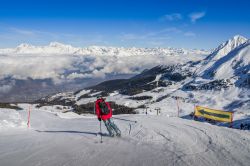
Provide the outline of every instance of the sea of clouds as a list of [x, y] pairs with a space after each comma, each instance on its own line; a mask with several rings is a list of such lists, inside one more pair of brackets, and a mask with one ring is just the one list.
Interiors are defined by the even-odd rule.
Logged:
[[[46, 54], [42, 53], [30, 54], [13, 54], [9, 53], [0, 55], [0, 64], [1, 68], [0, 73], [0, 80], [3, 80], [7, 78], [22, 80], [31, 79], [35, 80], [38, 79], [50, 79], [56, 84], [61, 84], [61, 83], [74, 81], [78, 79], [91, 78], [95, 79], [100, 78], [105, 79], [106, 76], [110, 74], [114, 75], [131, 74], [129, 75], [137, 74], [146, 69], [151, 68], [158, 65], [164, 65], [180, 63], [184, 63], [191, 60], [197, 60], [202, 59], [203, 55], [194, 54], [186, 55], [180, 55], [177, 53], [174, 55], [167, 55], [165, 54], [161, 55], [147, 54], [128, 56], [129, 55], [124, 56], [108, 55], [104, 56], [96, 55], [95, 53], [86, 55], [68, 54]], [[11, 89], [12, 84], [6, 85], [1, 84], [0, 88], [0, 92], [5, 92]]]

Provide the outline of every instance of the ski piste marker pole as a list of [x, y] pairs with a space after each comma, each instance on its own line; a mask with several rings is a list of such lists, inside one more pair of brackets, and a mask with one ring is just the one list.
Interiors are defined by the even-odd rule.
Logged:
[[28, 118], [27, 127], [30, 128], [30, 115], [31, 109], [29, 105], [28, 116]]

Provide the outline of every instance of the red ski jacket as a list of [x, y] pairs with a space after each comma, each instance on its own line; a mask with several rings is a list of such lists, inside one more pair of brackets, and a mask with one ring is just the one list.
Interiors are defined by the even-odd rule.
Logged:
[[95, 103], [95, 109], [97, 117], [103, 119], [101, 120], [106, 120], [111, 118], [112, 116], [112, 110], [109, 103], [108, 102], [104, 102], [107, 104], [109, 110], [110, 110], [109, 114], [105, 115], [102, 114], [101, 111], [99, 104], [101, 102], [105, 100], [101, 99], [98, 99]]

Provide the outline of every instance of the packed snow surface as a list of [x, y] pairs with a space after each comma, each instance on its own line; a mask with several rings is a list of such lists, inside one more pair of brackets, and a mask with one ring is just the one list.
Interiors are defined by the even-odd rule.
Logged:
[[[250, 162], [250, 143], [250, 135], [249, 131], [244, 131], [222, 127], [175, 117], [150, 115], [123, 115], [115, 116], [114, 120], [122, 132], [122, 138], [111, 138], [107, 136], [103, 136], [103, 143], [100, 143], [99, 126], [99, 121], [92, 115], [84, 115], [67, 118], [67, 114], [63, 117], [57, 116], [56, 112], [42, 110], [45, 108], [37, 109], [32, 106], [31, 117], [31, 128], [14, 128], [7, 130], [1, 130], [0, 135], [0, 165], [17, 166], [49, 166], [54, 165], [63, 166], [96, 165], [107, 165], [111, 166], [130, 165], [158, 166], [165, 165], [191, 165], [216, 166], [225, 165], [229, 166], [244, 165], [248, 166]], [[25, 110], [18, 111], [19, 119], [25, 121], [27, 117], [27, 113], [28, 105], [21, 105]], [[13, 110], [1, 110], [0, 111], [5, 111], [5, 114], [13, 114]], [[107, 132], [103, 124], [102, 125], [103, 133], [106, 134]], [[125, 119], [131, 121], [124, 121], [119, 119]], [[137, 123], [131, 122], [136, 120]]]

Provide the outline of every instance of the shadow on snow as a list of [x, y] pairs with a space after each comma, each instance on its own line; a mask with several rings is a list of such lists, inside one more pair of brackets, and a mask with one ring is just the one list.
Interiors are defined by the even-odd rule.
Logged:
[[53, 133], [65, 133], [74, 134], [78, 134], [93, 135], [95, 136], [100, 135], [105, 136], [109, 136], [107, 133], [93, 132], [80, 131], [68, 130], [43, 130], [45, 131], [39, 130], [34, 130], [38, 132]]
[[65, 130], [66, 131], [62, 130], [63, 131], [55, 130], [56, 131], [52, 130], [44, 130], [46, 131], [38, 130], [34, 130], [38, 132], [54, 133], [67, 133], [76, 134], [80, 134], [95, 135], [95, 136], [100, 133], [91, 132], [79, 131]]

